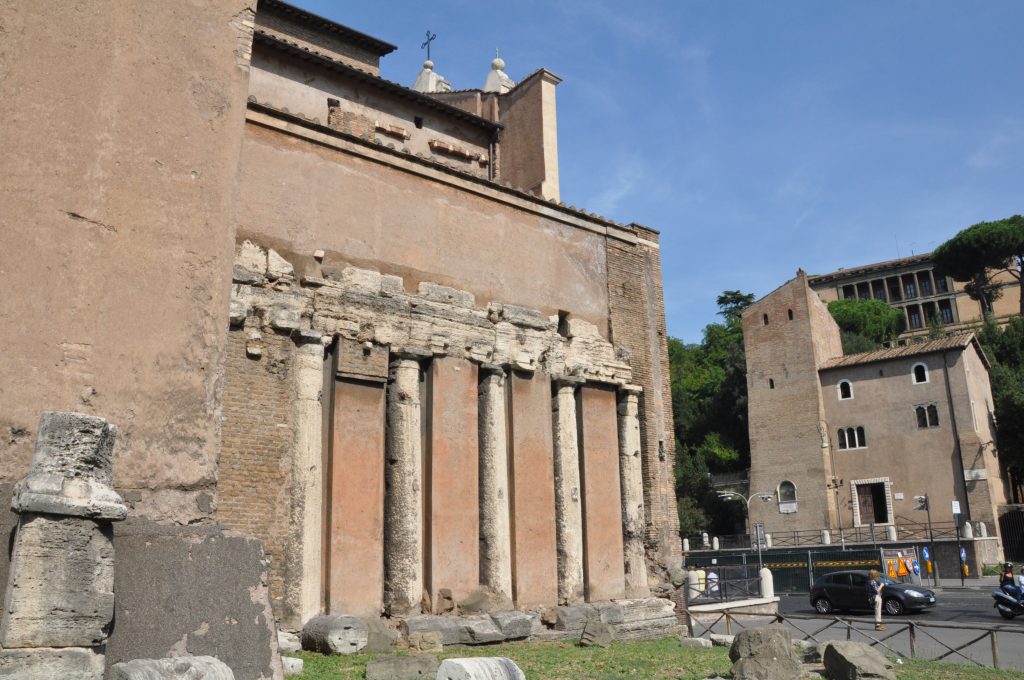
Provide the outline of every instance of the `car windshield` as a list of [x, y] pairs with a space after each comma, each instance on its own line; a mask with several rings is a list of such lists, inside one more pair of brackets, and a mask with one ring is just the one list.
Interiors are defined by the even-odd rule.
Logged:
[[889, 577], [880, 576], [878, 580], [881, 584], [886, 585], [893, 585], [898, 583], [892, 579], [888, 578]]

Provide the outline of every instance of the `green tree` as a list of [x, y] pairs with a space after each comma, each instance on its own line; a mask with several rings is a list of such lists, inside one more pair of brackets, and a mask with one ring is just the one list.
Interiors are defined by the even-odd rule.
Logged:
[[1022, 293], [1019, 312], [1024, 315], [1024, 279], [1021, 274], [1024, 263], [1024, 218], [1019, 214], [1004, 219], [990, 222], [981, 222], [961, 231], [933, 251], [932, 256], [938, 273], [951, 276], [954, 280], [966, 283], [965, 289], [972, 298], [979, 300], [986, 312], [991, 312], [993, 302], [1000, 294], [1000, 288], [992, 280], [993, 275], [1002, 272], [1008, 272], [1016, 278]]
[[723, 292], [717, 299], [723, 322], [706, 325], [701, 343], [685, 344], [674, 338], [669, 339], [669, 354], [676, 438], [677, 442], [676, 484], [682, 535], [691, 535], [705, 531], [725, 534], [742, 531], [743, 519], [734, 503], [723, 502], [712, 488], [708, 477], [710, 473], [745, 470], [749, 465], [749, 442], [747, 428], [746, 367], [740, 314], [755, 300], [753, 295], [733, 290]]
[[905, 330], [905, 319], [902, 312], [880, 300], [855, 298], [831, 301], [828, 305], [829, 311], [842, 332], [842, 336], [844, 353], [849, 354], [878, 348], [884, 343], [893, 340]]
[[1010, 319], [1004, 327], [1000, 327], [990, 318], [983, 327], [978, 336], [992, 365], [990, 376], [993, 399], [993, 409], [996, 422], [1000, 460], [1010, 473], [1018, 487], [1024, 479], [1024, 317], [1017, 316]]

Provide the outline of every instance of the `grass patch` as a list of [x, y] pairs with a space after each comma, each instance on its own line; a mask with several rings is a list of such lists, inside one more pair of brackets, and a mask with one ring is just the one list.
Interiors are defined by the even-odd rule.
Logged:
[[[528, 680], [611, 680], [615, 679], [698, 680], [719, 675], [727, 677], [731, 666], [726, 648], [698, 649], [680, 647], [676, 638], [655, 641], [617, 642], [607, 649], [578, 647], [575, 643], [524, 642], [472, 647], [448, 648], [437, 656], [441, 659], [472, 656], [506, 656], [515, 661], [524, 672]], [[904, 660], [903, 664], [896, 667], [897, 677], [903, 680], [1024, 680], [1024, 673], [917, 660]], [[376, 655], [325, 656], [308, 653], [301, 653], [306, 665], [300, 680], [355, 680], [364, 678], [365, 664]]]

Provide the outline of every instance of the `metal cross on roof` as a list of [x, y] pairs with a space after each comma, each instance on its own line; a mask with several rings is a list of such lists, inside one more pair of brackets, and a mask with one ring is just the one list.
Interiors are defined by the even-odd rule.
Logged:
[[421, 45], [421, 49], [427, 49], [427, 60], [431, 60], [430, 51], [430, 43], [437, 38], [436, 33], [432, 33], [429, 29], [426, 32], [426, 40]]

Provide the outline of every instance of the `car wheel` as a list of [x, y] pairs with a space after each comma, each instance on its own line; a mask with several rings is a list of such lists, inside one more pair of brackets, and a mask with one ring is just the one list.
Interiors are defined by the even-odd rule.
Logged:
[[892, 616], [898, 616], [904, 613], [905, 608], [902, 602], [894, 598], [884, 600], [884, 606], [886, 613]]
[[821, 597], [816, 599], [813, 604], [817, 612], [821, 614], [828, 614], [832, 612], [833, 608], [832, 604], [826, 597]]
[[999, 613], [1004, 619], [1011, 620], [1013, 619], [1015, 615], [1013, 613], [1002, 608], [998, 608]]

